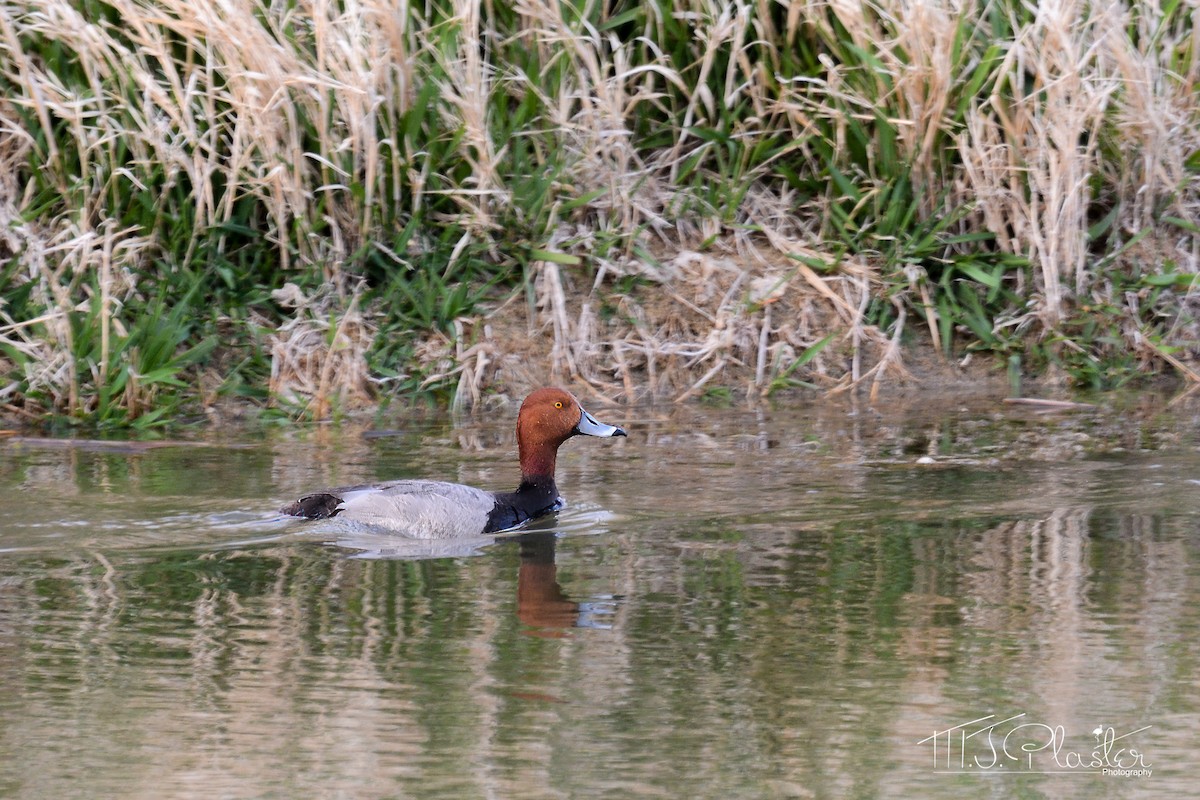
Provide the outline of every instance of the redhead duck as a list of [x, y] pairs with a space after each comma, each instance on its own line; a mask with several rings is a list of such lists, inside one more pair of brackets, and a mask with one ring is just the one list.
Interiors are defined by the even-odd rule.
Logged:
[[280, 509], [282, 514], [309, 519], [337, 519], [392, 530], [413, 537], [431, 539], [494, 533], [510, 530], [565, 506], [554, 481], [557, 448], [576, 434], [607, 438], [628, 435], [622, 428], [601, 423], [585, 411], [573, 395], [557, 388], [540, 388], [528, 396], [521, 406], [517, 421], [517, 438], [522, 478], [514, 492], [494, 493], [459, 484], [425, 480], [401, 480], [331, 489], [306, 495]]

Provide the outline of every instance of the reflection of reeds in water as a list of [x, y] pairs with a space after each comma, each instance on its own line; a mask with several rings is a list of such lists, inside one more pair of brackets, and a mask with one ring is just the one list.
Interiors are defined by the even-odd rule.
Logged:
[[[566, 537], [555, 561], [521, 559], [515, 543], [497, 544], [481, 558], [419, 562], [361, 562], [340, 551], [278, 543], [208, 554], [117, 542], [100, 527], [87, 551], [51, 545], [0, 559], [0, 784], [20, 770], [28, 796], [60, 796], [72, 779], [59, 765], [78, 764], [94, 793], [115, 796], [209, 796], [230, 785], [247, 795], [311, 793], [312, 786], [337, 787], [357, 796], [419, 794], [527, 796], [528, 786], [551, 786], [562, 795], [699, 796], [743, 796], [747, 775], [787, 796], [819, 783], [838, 794], [912, 796], [930, 781], [927, 750], [914, 744], [937, 728], [993, 712], [1026, 713], [1076, 731], [1126, 722], [1168, 725], [1196, 701], [1185, 676], [1195, 650], [1195, 554], [1188, 519], [1113, 512], [1112, 496], [1094, 508], [1068, 503], [1097, 495], [1101, 484], [1136, 485], [1103, 460], [1017, 475], [982, 467], [934, 472], [909, 464], [917, 452], [949, 459], [965, 445], [953, 428], [879, 430], [879, 422], [836, 415], [817, 423], [815, 440], [839, 442], [834, 455], [804, 448], [812, 430], [779, 425], [778, 414], [714, 415], [702, 436], [689, 424], [656, 423], [646, 441], [655, 458], [622, 465], [613, 489], [627, 506], [603, 537]], [[24, 494], [44, 494], [71, 483], [94, 510], [110, 492], [144, 498], [150, 488], [224, 487], [231, 472], [227, 453], [206, 466], [187, 452], [153, 449], [122, 479], [128, 455], [70, 450], [71, 468], [33, 473]], [[286, 444], [273, 460], [251, 449], [235, 468], [243, 498], [273, 492], [304, 469], [326, 471], [330, 480], [371, 478], [375, 440]], [[473, 483], [506, 467], [475, 464], [477, 454], [512, 440], [507, 425], [438, 432], [454, 441], [403, 442], [408, 464], [455, 463]], [[538, 625], [570, 625], [574, 602], [608, 594], [623, 595], [609, 631]], [[1190, 750], [1190, 722], [1176, 719], [1173, 736], [1153, 740], [1165, 763]], [[200, 525], [169, 540], [205, 548]], [[45, 749], [10, 760], [22, 742], [46, 742]], [[1195, 489], [1182, 482], [1165, 498], [1189, 498]], [[711, 500], [697, 496], [697, 487], [721, 487]], [[178, 455], [173, 477], [157, 460]], [[1013, 496], [1039, 484], [1039, 499]], [[1164, 494], [1143, 500], [1163, 508]]]
[[[1066, 749], [1090, 750], [1089, 732], [1098, 724], [1117, 726], [1123, 734], [1143, 725], [1165, 725], [1159, 742], [1180, 745], [1169, 704], [1161, 701], [1171, 670], [1159, 668], [1163, 643], [1179, 638], [1188, 589], [1188, 558], [1179, 541], [1155, 535], [1163, 521], [1152, 517], [1108, 515], [1090, 508], [1063, 508], [1040, 519], [1008, 523], [955, 539], [957, 582], [948, 592], [947, 576], [940, 569], [923, 568], [905, 607], [912, 622], [904, 635], [904, 650], [912, 665], [901, 691], [914, 701], [907, 714], [895, 721], [895, 737], [915, 743], [937, 731], [994, 713], [997, 720], [1024, 712], [1022, 722], [1064, 726], [1071, 740]], [[932, 747], [913, 747], [914, 760], [932, 761]], [[978, 750], [985, 762], [991, 757], [985, 743]], [[958, 769], [957, 754], [950, 766]]]
[[[797, 788], [821, 780], [842, 790], [914, 779], [908, 764], [927, 769], [927, 751], [914, 745], [936, 728], [999, 710], [975, 705], [996, 702], [1078, 731], [1106, 721], [1158, 724], [1138, 715], [1169, 706], [1159, 696], [1182, 663], [1162, 648], [1188, 635], [1189, 555], [1178, 532], [1165, 537], [1154, 519], [1081, 510], [1058, 511], [1040, 519], [921, 536], [908, 531], [746, 529], [743, 539], [690, 546], [618, 535], [584, 561], [574, 547], [559, 566], [545, 554], [497, 550], [488, 558], [420, 563], [353, 560], [331, 551], [289, 547], [240, 552], [117, 556], [94, 553], [7, 560], [0, 581], [0, 679], [22, 716], [6, 719], [0, 750], [8, 755], [17, 741], [45, 742], [46, 747], [0, 766], [0, 782], [19, 768], [28, 796], [56, 796], [72, 779], [61, 764], [81, 764], [94, 790], [128, 797], [199, 796], [227, 786], [249, 795], [333, 786], [358, 796], [393, 796], [400, 786], [514, 796], [530, 785], [665, 793], [668, 786], [735, 788], [746, 775]], [[573, 630], [576, 594], [595, 570], [605, 590], [627, 595], [609, 630]]]
[[[72, 761], [100, 773], [89, 777], [90, 791], [121, 797], [302, 794], [318, 785], [359, 796], [393, 796], [400, 785], [470, 794], [519, 795], [532, 782], [547, 783], [557, 745], [542, 732], [524, 733], [543, 703], [577, 698], [552, 654], [520, 645], [528, 632], [565, 641], [564, 655], [591, 660], [597, 687], [620, 678], [610, 657], [564, 633], [578, 623], [579, 605], [566, 598], [556, 579], [552, 544], [517, 560], [473, 559], [463, 573], [447, 562], [360, 561], [308, 550], [169, 555], [117, 564], [98, 552], [27, 563], [30, 572], [0, 576], [0, 673], [8, 698], [24, 705], [23, 718], [7, 718], [0, 745], [8, 766], [0, 768], [0, 786], [19, 779], [26, 796], [61, 796], [73, 780]], [[23, 741], [47, 743], [26, 759], [9, 758]]]

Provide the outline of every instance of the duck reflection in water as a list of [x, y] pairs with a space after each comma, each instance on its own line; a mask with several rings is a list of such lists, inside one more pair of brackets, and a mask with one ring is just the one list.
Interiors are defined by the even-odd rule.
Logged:
[[339, 535], [328, 543], [354, 552], [349, 558], [357, 560], [415, 560], [479, 556], [486, 547], [507, 547], [517, 543], [520, 559], [517, 590], [517, 615], [527, 634], [552, 638], [566, 636], [564, 629], [573, 627], [607, 629], [621, 599], [620, 595], [598, 595], [583, 603], [571, 600], [563, 591], [557, 579], [556, 551], [557, 534], [550, 531], [531, 531], [505, 537], [499, 543], [494, 536], [446, 540], [399, 539], [368, 532], [351, 531]]
[[525, 632], [530, 635], [551, 638], [566, 636], [566, 632], [560, 629], [576, 627], [603, 628], [612, 627], [603, 619], [613, 613], [618, 597], [612, 596], [600, 598], [593, 602], [581, 603], [573, 601], [565, 595], [557, 579], [556, 551], [557, 537], [552, 533], [528, 533], [515, 538], [519, 545], [520, 562], [517, 592], [517, 615], [520, 622], [532, 629]]

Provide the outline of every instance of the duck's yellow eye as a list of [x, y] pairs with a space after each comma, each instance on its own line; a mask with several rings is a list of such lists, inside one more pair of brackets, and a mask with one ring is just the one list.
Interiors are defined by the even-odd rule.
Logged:
[[554, 405], [555, 405], [555, 408], [559, 409], [563, 408], [563, 403], [560, 401], [556, 401]]

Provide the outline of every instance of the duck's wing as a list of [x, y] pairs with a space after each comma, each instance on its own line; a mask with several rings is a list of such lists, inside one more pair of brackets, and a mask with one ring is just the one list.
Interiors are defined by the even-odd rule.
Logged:
[[338, 518], [421, 538], [444, 538], [482, 534], [487, 526], [489, 516], [496, 504], [496, 497], [491, 493], [464, 485], [445, 482], [418, 480], [399, 480], [382, 483], [338, 488], [307, 495], [281, 509], [281, 513], [311, 519]]

